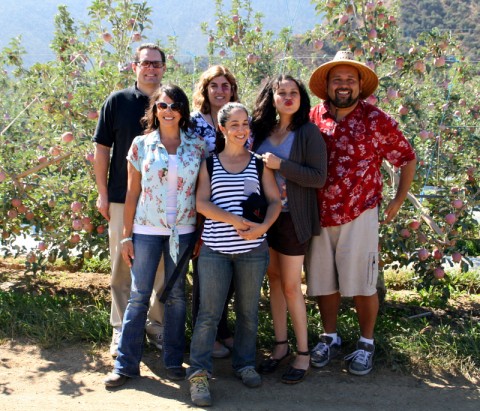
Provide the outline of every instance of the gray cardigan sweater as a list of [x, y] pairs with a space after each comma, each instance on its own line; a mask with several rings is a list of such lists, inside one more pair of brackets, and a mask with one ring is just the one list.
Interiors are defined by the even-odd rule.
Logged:
[[317, 204], [317, 189], [325, 185], [327, 170], [327, 163], [326, 144], [317, 126], [310, 122], [295, 131], [295, 136], [289, 159], [281, 161], [280, 170], [287, 180], [286, 185], [289, 209], [299, 242], [302, 243], [308, 241], [311, 237], [320, 233], [319, 210]]

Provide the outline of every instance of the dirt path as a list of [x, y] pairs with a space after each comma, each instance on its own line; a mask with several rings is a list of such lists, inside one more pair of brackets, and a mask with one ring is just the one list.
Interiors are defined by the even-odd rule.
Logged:
[[[16, 342], [7, 342], [0, 346], [0, 410], [18, 411], [33, 410], [68, 410], [72, 411], [121, 410], [183, 410], [192, 409], [188, 391], [188, 382], [172, 383], [165, 379], [165, 374], [158, 352], [147, 350], [142, 365], [142, 378], [129, 381], [123, 388], [109, 391], [104, 388], [102, 380], [112, 367], [112, 361], [105, 351], [91, 351], [85, 346], [79, 345], [57, 349], [42, 350], [37, 347]], [[210, 383], [214, 402], [213, 410], [332, 410], [480, 410], [480, 388], [463, 378], [440, 377], [423, 380], [415, 377], [377, 368], [367, 377], [354, 377], [345, 372], [341, 361], [336, 361], [322, 370], [312, 370], [304, 382], [293, 387], [279, 382], [279, 372], [272, 376], [265, 377], [261, 388], [247, 389], [232, 375], [229, 359], [215, 360], [215, 379]]]

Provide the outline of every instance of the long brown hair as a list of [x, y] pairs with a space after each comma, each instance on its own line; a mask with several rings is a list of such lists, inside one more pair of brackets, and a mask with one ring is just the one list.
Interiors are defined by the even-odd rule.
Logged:
[[230, 84], [232, 89], [232, 94], [230, 102], [236, 102], [239, 100], [238, 95], [238, 88], [236, 80], [232, 73], [225, 66], [219, 65], [214, 65], [203, 72], [195, 86], [195, 89], [193, 95], [193, 109], [199, 111], [204, 114], [209, 114], [211, 110], [210, 103], [208, 97], [208, 85], [216, 77], [224, 76]]
[[179, 112], [181, 115], [181, 119], [179, 123], [179, 126], [182, 131], [187, 132], [192, 127], [190, 117], [189, 101], [184, 91], [177, 85], [170, 84], [162, 86], [156, 90], [150, 98], [150, 105], [141, 121], [145, 128], [145, 134], [147, 134], [158, 129], [159, 125], [157, 115], [157, 108], [156, 103], [160, 96], [164, 93], [172, 100], [177, 103], [181, 103], [181, 107]]

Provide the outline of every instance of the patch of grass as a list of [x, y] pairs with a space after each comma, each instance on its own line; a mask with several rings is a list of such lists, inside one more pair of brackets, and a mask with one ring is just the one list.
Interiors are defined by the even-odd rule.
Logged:
[[[476, 294], [480, 293], [480, 268], [471, 268], [468, 272], [463, 272], [457, 263], [452, 267], [447, 267], [445, 271], [448, 278], [444, 280], [447, 281], [451, 292], [462, 293], [469, 293]], [[410, 268], [402, 268], [398, 269], [387, 268], [383, 272], [387, 288], [393, 290], [411, 290], [415, 289], [416, 279], [415, 272]]]
[[82, 271], [86, 272], [99, 273], [111, 273], [111, 266], [110, 259], [106, 258], [91, 257], [93, 258], [83, 260], [83, 264]]
[[95, 343], [106, 340], [110, 334], [109, 327], [109, 308], [104, 301], [98, 300], [95, 305], [73, 295], [60, 296], [25, 294], [14, 292], [0, 292], [0, 339], [23, 337], [33, 341], [44, 347], [58, 346], [60, 343], [85, 341]]

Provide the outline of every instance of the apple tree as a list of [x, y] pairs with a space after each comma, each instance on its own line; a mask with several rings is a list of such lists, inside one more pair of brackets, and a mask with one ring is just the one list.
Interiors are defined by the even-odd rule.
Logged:
[[53, 262], [59, 257], [69, 262], [73, 256], [80, 261], [93, 255], [101, 258], [107, 255], [106, 236], [106, 222], [96, 210], [95, 203], [97, 195], [93, 172], [93, 136], [101, 104], [112, 91], [131, 85], [134, 79], [131, 69], [132, 51], [144, 40], [143, 31], [149, 27], [151, 10], [145, 3], [93, 1], [89, 9], [90, 22], [76, 24], [65, 6], [60, 6], [55, 19], [55, 36], [51, 46], [57, 59], [44, 64], [39, 63], [24, 69], [21, 56], [24, 52], [19, 40], [14, 39], [0, 54], [1, 70], [0, 81], [5, 91], [0, 102], [0, 195], [3, 200], [0, 205], [1, 250], [4, 255], [12, 254], [17, 256], [25, 252], [25, 238], [31, 234], [38, 241], [36, 247], [27, 254], [27, 271], [35, 272], [43, 269], [47, 261]]

